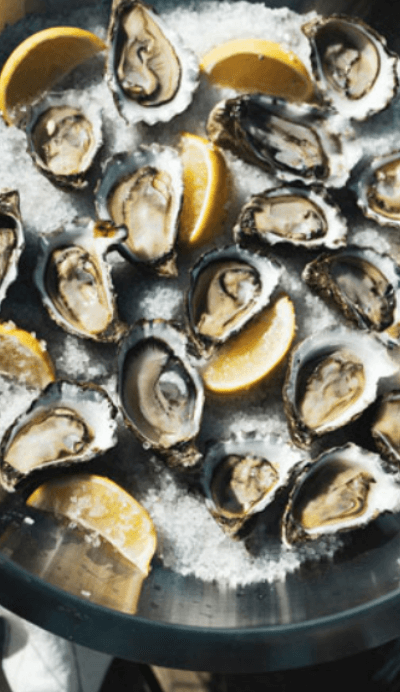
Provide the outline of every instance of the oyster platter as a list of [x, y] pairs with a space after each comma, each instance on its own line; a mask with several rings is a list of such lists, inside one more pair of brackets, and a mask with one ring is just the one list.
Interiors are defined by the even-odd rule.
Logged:
[[[43, 499], [72, 479], [109, 478], [138, 502], [149, 520], [154, 557], [170, 570], [232, 585], [279, 580], [305, 562], [327, 559], [351, 546], [363, 551], [364, 536], [383, 515], [400, 512], [400, 244], [400, 155], [396, 139], [400, 115], [399, 60], [379, 34], [361, 20], [342, 15], [324, 17], [247, 3], [209, 2], [188, 9], [137, 0], [115, 0], [60, 15], [58, 23], [92, 32], [102, 40], [105, 48], [37, 96], [6, 114], [0, 124], [1, 311], [0, 340], [1, 453], [0, 476], [4, 496], [42, 511]], [[306, 96], [294, 99], [289, 85], [271, 93], [214, 80], [203, 58], [220, 45], [242, 40], [275, 44], [303, 66], [292, 70], [304, 79]], [[44, 17], [26, 18], [3, 33], [8, 54], [31, 33], [49, 29]], [[194, 234], [194, 195], [200, 188], [212, 213]], [[189, 154], [197, 148], [206, 158], [198, 168]], [[82, 521], [90, 539], [96, 540], [96, 526]]]

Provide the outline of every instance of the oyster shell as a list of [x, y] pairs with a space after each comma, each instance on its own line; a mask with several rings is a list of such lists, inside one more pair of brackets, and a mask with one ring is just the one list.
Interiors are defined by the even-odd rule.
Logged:
[[60, 94], [51, 94], [41, 101], [33, 105], [29, 110], [26, 127], [28, 151], [38, 169], [43, 173], [54, 183], [61, 186], [77, 189], [87, 187], [87, 176], [103, 142], [102, 133], [102, 119], [97, 106], [89, 105], [84, 108], [76, 106], [76, 94], [72, 92], [64, 92]]
[[17, 277], [18, 271], [18, 264], [20, 257], [25, 245], [25, 241], [19, 203], [19, 195], [18, 191], [5, 188], [0, 190], [0, 305], [3, 300], [11, 283], [13, 283]]
[[323, 535], [352, 530], [365, 526], [383, 512], [396, 511], [400, 505], [400, 485], [393, 475], [384, 471], [378, 455], [363, 449], [351, 443], [341, 447], [337, 447], [326, 451], [310, 464], [306, 465], [298, 475], [282, 520], [282, 534], [284, 542], [289, 545], [318, 538]]
[[202, 474], [202, 485], [206, 500], [206, 505], [212, 515], [224, 531], [230, 535], [236, 534], [249, 518], [255, 513], [260, 512], [273, 501], [277, 493], [286, 484], [293, 469], [303, 458], [299, 451], [284, 443], [282, 439], [276, 435], [268, 435], [260, 439], [240, 437], [217, 443], [210, 448], [204, 458]]
[[117, 317], [116, 304], [111, 281], [109, 268], [104, 258], [107, 252], [124, 238], [126, 234], [125, 229], [116, 227], [108, 223], [96, 223], [90, 219], [78, 217], [64, 227], [41, 237], [40, 253], [34, 277], [43, 302], [51, 317], [65, 330], [75, 335], [99, 341], [118, 341], [127, 328]]
[[356, 190], [357, 196], [357, 203], [365, 215], [380, 224], [399, 227], [400, 223], [400, 149], [377, 157], [365, 157], [358, 165]]
[[9, 491], [13, 490], [19, 481], [38, 469], [87, 461], [116, 445], [116, 420], [117, 410], [105, 390], [91, 383], [80, 384], [63, 380], [49, 384], [28, 410], [14, 422], [4, 435], [1, 445], [0, 475], [2, 486]]
[[202, 256], [192, 270], [187, 302], [188, 318], [191, 329], [200, 346], [206, 347], [225, 342], [229, 337], [241, 330], [248, 321], [262, 310], [269, 302], [272, 294], [278, 283], [281, 271], [278, 263], [264, 256], [245, 250], [235, 245], [211, 251]]
[[106, 70], [106, 77], [118, 109], [127, 122], [135, 123], [141, 121], [153, 125], [159, 121], [166, 122], [186, 109], [198, 84], [198, 63], [193, 53], [183, 45], [180, 39], [164, 22], [150, 6], [136, 0], [113, 0], [108, 36], [109, 49]]
[[299, 104], [263, 94], [243, 94], [233, 99], [228, 99], [217, 104], [210, 113], [207, 124], [207, 131], [210, 138], [217, 145], [230, 150], [236, 155], [285, 181], [291, 181], [301, 178], [308, 182], [323, 181], [335, 186], [343, 185], [348, 176], [342, 155], [339, 137], [329, 132], [324, 111], [316, 106], [308, 104]]
[[398, 467], [400, 467], [400, 429], [399, 425], [400, 407], [400, 391], [392, 391], [386, 393], [381, 397], [371, 430], [376, 446], [383, 456]]
[[347, 224], [339, 209], [327, 191], [322, 186], [312, 185], [293, 184], [270, 189], [262, 193], [252, 196], [242, 209], [234, 229], [234, 241], [244, 244], [252, 241], [272, 245], [276, 243], [288, 242], [292, 244], [312, 248], [322, 246], [333, 248], [346, 244]]
[[334, 254], [324, 254], [306, 265], [302, 277], [308, 284], [324, 298], [328, 300], [332, 299], [338, 306], [345, 316], [360, 327], [382, 332], [393, 324], [397, 324], [400, 318], [399, 311], [400, 295], [399, 291], [400, 279], [400, 268], [395, 263], [390, 256], [380, 254], [371, 248], [350, 246]]
[[392, 375], [397, 371], [397, 367], [383, 344], [373, 336], [362, 332], [355, 332], [339, 326], [312, 335], [304, 340], [292, 351], [283, 391], [283, 399], [290, 432], [295, 442], [301, 446], [308, 446], [315, 437], [337, 429], [356, 419], [375, 400], [380, 379]]
[[398, 88], [397, 67], [398, 57], [387, 48], [385, 39], [360, 19], [341, 15], [333, 15], [327, 18], [316, 18], [302, 27], [303, 31], [310, 41], [312, 50], [311, 59], [314, 74], [317, 84], [338, 112], [348, 118], [363, 120], [386, 107], [394, 96]]
[[171, 465], [188, 467], [196, 464], [200, 456], [193, 442], [200, 428], [204, 401], [204, 393], [201, 378], [189, 360], [188, 355], [189, 342], [184, 333], [171, 324], [159, 319], [152, 321], [141, 321], [135, 324], [121, 344], [118, 360], [118, 385], [121, 407], [127, 423], [146, 448], [151, 448], [160, 453]]
[[96, 207], [98, 216], [103, 219], [109, 219], [118, 225], [125, 225], [128, 231], [127, 237], [120, 249], [130, 261], [143, 262], [157, 270], [159, 274], [175, 276], [177, 272], [175, 258], [175, 244], [177, 237], [179, 216], [183, 193], [182, 168], [179, 156], [172, 148], [153, 145], [149, 147], [141, 147], [132, 154], [121, 153], [108, 160], [105, 166], [102, 179], [97, 188], [96, 195]]

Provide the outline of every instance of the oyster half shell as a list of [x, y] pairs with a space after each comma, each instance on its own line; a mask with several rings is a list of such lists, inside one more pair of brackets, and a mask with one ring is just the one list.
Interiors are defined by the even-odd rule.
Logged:
[[17, 277], [18, 271], [18, 264], [20, 257], [25, 245], [24, 233], [20, 211], [18, 191], [5, 188], [0, 190], [0, 305], [5, 297], [9, 286], [14, 282]]
[[376, 157], [365, 157], [358, 165], [356, 190], [357, 198], [357, 203], [367, 217], [372, 219], [381, 225], [387, 225], [399, 228], [400, 222], [400, 150], [395, 150]]
[[34, 471], [45, 468], [87, 461], [116, 445], [117, 410], [105, 390], [91, 383], [80, 384], [64, 380], [50, 383], [27, 411], [14, 422], [4, 435], [1, 445], [0, 476], [3, 487], [10, 491], [14, 490], [17, 483]]
[[357, 332], [341, 327], [335, 327], [312, 335], [304, 340], [292, 351], [283, 391], [283, 399], [290, 432], [295, 442], [301, 446], [308, 446], [314, 438], [342, 427], [359, 417], [362, 413], [376, 398], [379, 382], [382, 378], [391, 376], [397, 371], [397, 367], [386, 348], [378, 339], [364, 332]]
[[351, 443], [344, 446], [331, 449], [325, 452], [310, 464], [306, 465], [299, 473], [290, 497], [282, 522], [283, 541], [288, 545], [313, 540], [327, 534], [353, 530], [365, 526], [383, 512], [397, 511], [400, 505], [400, 485], [393, 475], [384, 471], [378, 455], [363, 449]]
[[189, 343], [184, 333], [171, 324], [159, 319], [152, 321], [141, 321], [135, 324], [121, 344], [118, 360], [118, 385], [121, 407], [128, 425], [147, 449], [151, 448], [160, 453], [171, 465], [188, 467], [196, 464], [200, 456], [193, 442], [200, 429], [204, 400], [204, 393], [201, 377], [190, 361], [188, 353]]
[[385, 393], [380, 399], [371, 430], [376, 446], [384, 458], [391, 462], [398, 468], [400, 468], [400, 428], [399, 424], [400, 408], [400, 390]]
[[166, 122], [186, 109], [191, 101], [192, 95], [198, 84], [198, 63], [193, 53], [183, 45], [180, 39], [165, 23], [150, 6], [136, 0], [113, 0], [108, 36], [108, 55], [106, 71], [106, 77], [118, 109], [127, 122], [135, 123], [141, 121], [153, 126], [157, 122]]

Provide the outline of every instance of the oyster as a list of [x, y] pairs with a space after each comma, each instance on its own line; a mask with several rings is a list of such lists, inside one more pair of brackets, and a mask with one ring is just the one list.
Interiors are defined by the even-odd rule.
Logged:
[[88, 383], [80, 384], [64, 380], [49, 384], [27, 411], [14, 422], [4, 435], [1, 445], [0, 475], [3, 487], [10, 491], [14, 490], [17, 483], [35, 470], [86, 461], [104, 452], [116, 444], [116, 420], [117, 410], [104, 390], [96, 385]]
[[98, 109], [95, 105], [89, 105], [84, 108], [76, 106], [76, 93], [64, 91], [61, 95], [53, 94], [30, 107], [26, 128], [28, 151], [38, 169], [48, 177], [55, 184], [76, 189], [87, 187], [87, 176], [98, 153], [102, 144], [102, 119]]
[[400, 226], [400, 149], [377, 157], [365, 157], [358, 166], [356, 191], [357, 195], [357, 202], [365, 215], [382, 225], [388, 225], [396, 227]]
[[278, 283], [281, 272], [279, 264], [268, 258], [233, 245], [225, 248], [211, 251], [202, 256], [192, 270], [190, 287], [188, 293], [188, 317], [192, 332], [201, 345], [210, 346], [224, 342], [231, 336], [241, 330], [248, 321], [262, 310], [269, 302], [272, 294]]
[[0, 190], [0, 305], [3, 300], [11, 283], [17, 278], [17, 268], [20, 257], [25, 245], [25, 241], [19, 205], [19, 191], [6, 188]]
[[41, 237], [41, 250], [35, 273], [35, 280], [44, 304], [50, 315], [62, 328], [75, 335], [99, 341], [117, 341], [127, 328], [118, 319], [109, 268], [104, 258], [107, 252], [123, 239], [126, 234], [125, 229], [116, 227], [108, 223], [97, 223], [87, 218], [76, 218], [68, 225]]
[[118, 110], [127, 122], [134, 123], [140, 121], [153, 125], [159, 121], [166, 122], [187, 108], [198, 83], [198, 63], [193, 53], [183, 45], [180, 39], [162, 20], [151, 7], [137, 0], [114, 0], [108, 33], [109, 44], [106, 76]]
[[399, 311], [400, 295], [399, 291], [400, 279], [400, 268], [395, 263], [390, 256], [380, 254], [371, 248], [350, 246], [334, 254], [324, 254], [305, 266], [302, 277], [310, 286], [328, 300], [332, 299], [342, 311], [347, 318], [356, 323], [359, 327], [366, 328], [382, 332], [393, 324], [397, 324], [400, 318]]
[[400, 428], [399, 424], [400, 408], [400, 391], [392, 391], [384, 394], [380, 400], [371, 430], [376, 445], [383, 456], [398, 467], [400, 466]]
[[223, 101], [217, 104], [210, 113], [207, 124], [207, 131], [211, 140], [217, 145], [230, 150], [236, 155], [285, 181], [291, 181], [301, 178], [308, 182], [323, 181], [335, 186], [344, 184], [349, 172], [344, 165], [339, 137], [329, 132], [324, 111], [316, 106], [289, 102], [266, 94], [247, 94]]
[[341, 447], [337, 447], [326, 451], [310, 464], [306, 465], [299, 473], [292, 491], [282, 522], [283, 541], [289, 545], [315, 539], [323, 535], [356, 529], [365, 526], [383, 512], [396, 511], [400, 505], [400, 485], [393, 475], [384, 471], [378, 455], [363, 449], [351, 443]]
[[385, 39], [360, 19], [337, 15], [326, 18], [319, 17], [301, 27], [311, 43], [312, 52], [311, 58], [314, 75], [318, 85], [338, 112], [348, 118], [363, 120], [386, 107], [394, 96], [398, 88], [397, 67], [398, 57], [387, 48]]
[[286, 484], [293, 469], [301, 460], [302, 456], [299, 451], [284, 443], [282, 439], [275, 435], [269, 435], [262, 438], [251, 438], [239, 437], [213, 445], [205, 455], [202, 473], [202, 484], [208, 509], [226, 533], [234, 535], [254, 513], [260, 512], [272, 502], [277, 492]]
[[141, 321], [135, 324], [121, 344], [118, 360], [118, 384], [121, 406], [127, 423], [146, 448], [152, 448], [157, 451], [172, 465], [193, 466], [201, 456], [192, 442], [200, 429], [204, 400], [204, 393], [201, 378], [189, 360], [188, 353], [189, 343], [183, 332], [165, 321], [159, 319], [152, 321]]
[[130, 261], [143, 262], [155, 268], [162, 275], [176, 275], [175, 246], [178, 230], [178, 224], [183, 192], [182, 169], [179, 156], [172, 148], [153, 145], [149, 147], [142, 147], [131, 154], [118, 154], [108, 161], [105, 166], [102, 179], [96, 191], [96, 207], [99, 218], [109, 219], [118, 225], [125, 225], [129, 233], [120, 249]]
[[384, 345], [376, 338], [366, 333], [352, 331], [339, 326], [312, 335], [304, 340], [292, 351], [283, 391], [284, 406], [291, 434], [295, 442], [301, 446], [308, 446], [315, 437], [337, 429], [356, 419], [376, 398], [379, 381], [383, 378], [395, 374], [397, 367]]
[[253, 196], [243, 207], [234, 229], [234, 241], [244, 244], [252, 241], [270, 245], [285, 242], [309, 248], [323, 246], [335, 248], [346, 244], [347, 225], [338, 208], [329, 194], [322, 186], [312, 185], [292, 184], [274, 188]]

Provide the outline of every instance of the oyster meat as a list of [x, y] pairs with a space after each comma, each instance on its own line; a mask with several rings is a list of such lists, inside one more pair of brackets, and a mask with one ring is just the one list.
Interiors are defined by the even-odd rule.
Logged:
[[25, 245], [25, 241], [19, 203], [19, 191], [6, 188], [0, 191], [0, 305], [3, 300], [11, 283], [17, 278], [19, 260]]
[[384, 471], [378, 455], [363, 449], [352, 443], [331, 449], [322, 454], [310, 464], [306, 465], [299, 473], [293, 488], [282, 522], [283, 539], [286, 544], [291, 545], [304, 541], [312, 540], [327, 534], [352, 530], [365, 526], [383, 512], [396, 511], [400, 504], [400, 485], [393, 475]]
[[34, 401], [29, 410], [15, 421], [4, 435], [1, 445], [0, 475], [3, 487], [9, 491], [13, 491], [18, 482], [36, 470], [64, 464], [87, 461], [116, 445], [116, 420], [117, 410], [104, 390], [96, 385], [88, 383], [80, 384], [64, 380], [50, 383], [40, 396]]
[[183, 332], [163, 320], [141, 321], [135, 324], [121, 344], [118, 361], [119, 395], [122, 409], [127, 423], [144, 445], [157, 451], [172, 465], [190, 466], [196, 463], [200, 456], [194, 445], [193, 441], [200, 429], [204, 400], [204, 394], [202, 382], [197, 370], [190, 362], [188, 353], [189, 343]]
[[197, 88], [198, 64], [194, 55], [169, 28], [150, 6], [136, 0], [114, 0], [112, 8], [108, 36], [109, 45], [106, 75], [118, 110], [128, 123], [142, 121], [150, 125], [160, 121], [165, 122], [186, 109], [192, 98], [193, 91]]
[[365, 215], [380, 224], [399, 227], [400, 223], [400, 151], [392, 151], [381, 156], [375, 157], [365, 157], [360, 163], [358, 167], [357, 183], [356, 188], [358, 204]]
[[290, 431], [295, 442], [301, 446], [307, 446], [312, 442], [313, 438], [338, 429], [359, 417], [362, 413], [376, 398], [380, 379], [394, 374], [397, 368], [385, 346], [377, 339], [367, 333], [351, 331], [342, 327], [336, 327], [315, 334], [305, 339], [292, 351], [283, 391], [283, 398]]

